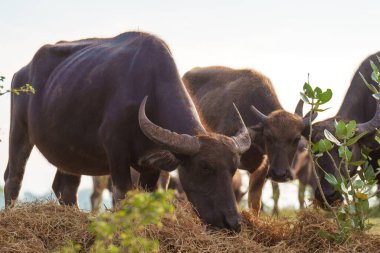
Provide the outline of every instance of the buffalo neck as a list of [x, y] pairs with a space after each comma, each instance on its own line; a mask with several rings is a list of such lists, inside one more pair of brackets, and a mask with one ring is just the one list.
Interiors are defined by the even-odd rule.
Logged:
[[349, 88], [348, 89], [344, 99], [340, 108], [336, 116], [343, 118], [351, 120], [355, 120], [358, 122], [365, 122], [371, 119], [375, 113], [376, 105], [376, 101], [372, 96], [371, 92], [365, 85], [359, 74], [360, 71], [365, 77], [370, 76], [370, 73], [366, 73], [367, 69], [358, 68], [360, 70], [356, 72], [354, 77]]

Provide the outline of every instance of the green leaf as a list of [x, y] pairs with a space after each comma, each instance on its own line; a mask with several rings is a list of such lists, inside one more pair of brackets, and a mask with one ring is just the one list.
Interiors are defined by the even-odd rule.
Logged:
[[363, 132], [356, 136], [348, 140], [346, 144], [348, 146], [350, 146], [354, 144], [365, 135], [369, 132], [366, 131], [364, 132]]
[[344, 181], [342, 181], [340, 187], [340, 188], [344, 193], [348, 194], [348, 190], [346, 186]]
[[315, 95], [313, 90], [309, 83], [305, 82], [303, 88], [303, 90], [305, 94], [308, 98], [315, 98]]
[[336, 144], [336, 145], [340, 146], [342, 145], [340, 141], [337, 139], [336, 139], [334, 135], [326, 129], [325, 128], [324, 133], [325, 137], [330, 141]]
[[329, 140], [325, 139], [321, 139], [318, 143], [318, 149], [320, 153], [323, 153], [332, 149], [333, 147], [332, 143]]
[[336, 137], [338, 137], [340, 139], [345, 139], [346, 137], [347, 132], [346, 130], [346, 126], [344, 122], [340, 120], [335, 127], [336, 129]]
[[333, 94], [331, 90], [332, 89], [327, 89], [325, 92], [318, 94], [317, 98], [318, 98], [321, 103], [322, 101], [322, 104], [326, 103], [331, 100]]
[[338, 149], [339, 157], [343, 159], [344, 161], [349, 162], [350, 162], [352, 157], [352, 152], [347, 148], [349, 147], [344, 146], [340, 146]]
[[364, 174], [366, 179], [366, 180], [371, 181], [369, 180], [374, 180], [376, 177], [373, 167], [370, 164], [365, 170]]
[[353, 166], [360, 166], [364, 164], [366, 162], [362, 160], [360, 160], [358, 161], [350, 162], [350, 165]]
[[377, 100], [380, 100], [380, 93], [375, 93], [371, 95]]
[[347, 136], [346, 138], [352, 138], [350, 137], [354, 136], [356, 128], [356, 124], [357, 125], [355, 120], [351, 120], [346, 126]]
[[371, 79], [377, 83], [379, 83], [379, 70], [378, 68], [372, 60], [370, 60], [370, 64], [373, 71], [371, 75]]
[[353, 182], [353, 186], [355, 189], [359, 189], [363, 187], [364, 187], [364, 182], [361, 180], [356, 180]]
[[314, 89], [314, 94], [317, 99], [318, 97], [322, 92], [321, 88], [317, 87]]
[[305, 94], [301, 92], [300, 95], [301, 95], [301, 99], [307, 104], [310, 104], [310, 102], [308, 98]]
[[359, 74], [367, 87], [369, 89], [373, 92], [371, 93], [378, 93], [377, 89], [372, 85], [367, 82], [367, 81], [361, 73], [359, 71]]
[[316, 108], [315, 107], [314, 111], [319, 112], [323, 112], [329, 109], [331, 109], [331, 107], [329, 107], [324, 109]]
[[325, 177], [326, 181], [327, 181], [333, 186], [337, 186], [338, 184], [338, 182], [334, 175], [333, 175], [329, 173], [325, 173]]
[[369, 211], [369, 203], [368, 199], [364, 200], [360, 200], [359, 203], [365, 213]]
[[380, 137], [379, 136], [375, 136], [375, 140], [376, 140], [379, 145], [380, 143]]

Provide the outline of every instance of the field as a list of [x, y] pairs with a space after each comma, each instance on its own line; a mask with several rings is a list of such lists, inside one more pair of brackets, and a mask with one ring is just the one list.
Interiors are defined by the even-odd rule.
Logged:
[[[160, 252], [356, 252], [380, 252], [380, 218], [374, 218], [370, 221], [376, 224], [369, 233], [361, 234], [350, 234], [347, 241], [341, 244], [328, 239], [322, 235], [321, 230], [331, 233], [336, 227], [332, 220], [325, 217], [321, 211], [311, 210], [291, 214], [285, 213], [292, 218], [274, 218], [264, 215], [258, 218], [245, 211], [242, 212], [244, 222], [241, 233], [237, 234], [206, 229], [192, 211], [188, 203], [175, 203], [175, 217], [171, 219], [163, 219], [161, 227], [152, 225], [146, 226], [143, 230], [136, 232], [145, 237], [158, 240]], [[75, 208], [58, 206], [55, 202], [37, 202], [21, 205], [9, 210], [0, 211], [0, 252], [74, 252], [68, 242], [80, 245], [81, 252], [95, 252], [92, 247], [95, 237], [94, 233], [89, 231], [89, 219], [96, 214], [82, 212]]]

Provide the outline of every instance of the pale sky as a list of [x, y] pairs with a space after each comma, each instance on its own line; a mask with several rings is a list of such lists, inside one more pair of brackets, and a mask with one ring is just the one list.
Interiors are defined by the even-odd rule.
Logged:
[[[274, 0], [258, 1], [182, 1], [174, 0], [150, 1], [146, 0], [132, 1], [77, 1], [71, 0], [59, 1], [37, 0], [32, 1], [2, 0], [0, 10], [0, 75], [6, 76], [6, 85], [10, 84], [13, 73], [29, 62], [38, 48], [47, 43], [54, 43], [60, 40], [73, 40], [91, 37], [110, 37], [129, 30], [139, 30], [154, 33], [166, 41], [173, 53], [181, 75], [196, 66], [222, 65], [240, 68], [254, 68], [262, 72], [272, 80], [283, 107], [292, 112], [299, 98], [299, 92], [309, 73], [311, 84], [333, 89], [334, 96], [330, 106], [334, 108], [320, 118], [331, 116], [337, 111], [354, 72], [363, 59], [370, 54], [380, 51], [380, 1], [372, 0], [355, 1], [351, 0], [287, 1]], [[50, 191], [55, 169], [35, 149], [27, 165], [22, 190], [38, 194]], [[0, 101], [0, 169], [1, 183], [8, 157], [9, 105], [9, 96], [1, 96]], [[88, 177], [82, 183], [81, 187], [90, 187], [91, 182]]]

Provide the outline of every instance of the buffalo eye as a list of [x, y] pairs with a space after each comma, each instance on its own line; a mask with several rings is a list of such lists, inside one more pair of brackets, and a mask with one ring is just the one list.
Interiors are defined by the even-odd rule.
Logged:
[[294, 144], [298, 144], [300, 140], [300, 137], [296, 137], [293, 141], [292, 143]]

